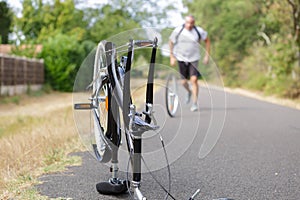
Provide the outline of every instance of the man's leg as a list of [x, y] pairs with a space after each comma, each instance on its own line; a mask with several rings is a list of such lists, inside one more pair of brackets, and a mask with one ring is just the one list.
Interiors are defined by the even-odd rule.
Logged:
[[193, 75], [190, 79], [192, 87], [192, 96], [193, 104], [197, 104], [198, 98], [198, 93], [199, 89], [198, 82], [198, 77]]
[[189, 67], [190, 76], [190, 80], [192, 87], [192, 100], [193, 100], [192, 104], [191, 111], [197, 111], [198, 109], [198, 96], [199, 88], [198, 81], [198, 77], [200, 77], [200, 74], [198, 70], [198, 61], [194, 61], [196, 62], [192, 62]]
[[182, 80], [181, 78], [181, 83], [185, 89], [189, 92], [191, 92], [190, 88], [189, 87], [188, 80], [184, 78]]
[[192, 92], [189, 87], [188, 81], [189, 73], [189, 69], [187, 65], [183, 62], [179, 61], [178, 63], [179, 65], [179, 69], [181, 76], [181, 83], [186, 90], [187, 92], [186, 101], [187, 105], [189, 103]]

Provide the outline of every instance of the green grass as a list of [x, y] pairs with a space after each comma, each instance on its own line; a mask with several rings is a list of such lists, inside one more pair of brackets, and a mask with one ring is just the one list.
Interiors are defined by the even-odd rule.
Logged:
[[26, 93], [22, 95], [8, 96], [9, 95], [0, 96], [0, 104], [8, 104], [12, 103], [18, 105], [19, 105], [23, 98], [27, 96], [28, 97], [40, 97], [50, 93], [53, 91], [50, 85], [46, 84], [44, 85], [43, 85], [41, 89], [35, 91], [30, 88], [30, 85], [27, 89]]
[[50, 85], [46, 84], [45, 85], [44, 84], [40, 90], [33, 91], [35, 90], [31, 90], [30, 85], [27, 89], [26, 94], [31, 97], [40, 97], [46, 94], [50, 94], [48, 93], [52, 92], [52, 89]]
[[[0, 139], [5, 136], [6, 136], [19, 133], [23, 131], [26, 131], [30, 129], [34, 128], [34, 126], [42, 122], [43, 120], [43, 119], [39, 117], [27, 116], [16, 116], [18, 117], [12, 116], [2, 116], [4, 117], [0, 117]], [[25, 126], [27, 130], [24, 130]]]
[[0, 97], [0, 104], [7, 104], [12, 103], [18, 105], [19, 105], [21, 98], [20, 96], [12, 96], [10, 97], [6, 96], [4, 97]]
[[46, 166], [43, 168], [43, 172], [46, 173], [50, 173], [58, 171], [64, 171], [66, 166], [77, 165], [81, 163], [81, 157], [75, 156], [71, 156], [65, 157], [65, 152], [61, 149], [53, 149], [55, 150], [51, 150], [47, 156], [45, 158], [43, 162], [44, 162]]
[[[0, 150], [1, 158], [4, 162], [0, 161], [0, 199], [6, 200], [11, 199], [27, 199], [31, 200], [42, 199], [50, 199], [40, 195], [34, 186], [39, 183], [38, 177], [45, 174], [66, 170], [66, 166], [72, 166], [81, 164], [81, 158], [74, 156], [67, 156], [71, 152], [77, 152], [82, 150], [81, 142], [74, 131], [74, 123], [72, 113], [72, 108], [67, 102], [64, 108], [46, 110], [42, 115], [36, 115], [30, 112], [31, 105], [41, 104], [36, 107], [42, 111], [45, 109], [44, 104], [47, 104], [47, 99], [51, 103], [59, 102], [67, 98], [71, 100], [71, 94], [67, 94], [53, 93], [48, 96], [46, 95], [39, 97], [34, 97], [26, 95], [22, 95], [22, 105], [15, 107], [23, 107], [20, 109], [29, 110], [24, 116], [9, 110], [9, 105], [0, 105], [5, 109], [3, 113], [0, 117]], [[41, 98], [43, 101], [37, 101], [37, 98]]]

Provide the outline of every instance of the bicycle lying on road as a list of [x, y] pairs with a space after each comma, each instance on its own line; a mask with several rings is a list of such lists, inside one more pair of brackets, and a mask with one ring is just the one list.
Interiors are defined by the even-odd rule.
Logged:
[[[110, 170], [111, 178], [107, 181], [98, 183], [96, 186], [98, 193], [105, 194], [115, 195], [125, 193], [128, 191], [131, 197], [136, 200], [147, 200], [140, 190], [141, 178], [141, 167], [143, 163], [156, 183], [159, 185], [166, 194], [166, 200], [168, 197], [175, 199], [170, 192], [170, 181], [167, 189], [159, 182], [149, 169], [142, 155], [142, 136], [146, 131], [156, 131], [159, 127], [155, 118], [153, 108], [153, 97], [154, 93], [153, 89], [155, 64], [158, 41], [156, 37], [152, 40], [131, 40], [126, 44], [117, 47], [114, 43], [107, 41], [102, 41], [98, 44], [95, 56], [92, 79], [94, 80], [88, 85], [87, 89], [92, 89], [92, 94], [89, 99], [90, 103], [78, 103], [74, 104], [74, 110], [90, 110], [92, 114], [92, 126], [96, 143], [92, 144], [94, 153], [98, 161], [104, 163], [111, 162]], [[131, 82], [131, 68], [134, 57], [134, 50], [138, 48], [152, 48], [150, 62], [147, 80], [145, 110], [139, 113], [136, 109], [136, 105], [133, 104], [130, 88]], [[130, 182], [127, 169], [127, 179], [123, 180], [118, 177], [118, 153], [121, 142], [122, 132], [126, 139], [126, 141], [129, 158], [127, 168], [128, 170], [131, 163], [132, 171], [132, 179]], [[176, 78], [170, 78], [167, 84], [166, 95], [166, 101], [169, 115], [174, 117], [178, 104], [178, 97], [176, 91]], [[170, 169], [164, 144], [162, 137], [160, 136], [162, 146], [164, 150], [170, 180]], [[200, 193], [199, 189], [188, 199], [192, 200]], [[118, 55], [126, 51], [127, 55], [121, 57], [118, 62]]]

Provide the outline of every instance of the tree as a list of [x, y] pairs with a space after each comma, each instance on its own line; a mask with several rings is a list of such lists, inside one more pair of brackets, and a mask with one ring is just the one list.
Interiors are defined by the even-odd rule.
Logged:
[[129, 13], [119, 9], [115, 9], [110, 5], [104, 5], [100, 10], [96, 10], [96, 13], [100, 13], [102, 14], [94, 18], [95, 23], [93, 23], [89, 30], [90, 36], [90, 37], [93, 41], [98, 42], [104, 39], [106, 39], [118, 33], [135, 28], [139, 28], [140, 26], [136, 21], [132, 20], [130, 15]]
[[[81, 63], [93, 45], [104, 39], [109, 38], [114, 35], [127, 30], [141, 27], [141, 24], [152, 23], [157, 16], [162, 16], [165, 12], [161, 9], [154, 9], [159, 7], [157, 2], [153, 0], [145, 2], [141, 0], [132, 1], [126, 0], [108, 2], [107, 6], [102, 4], [98, 7], [86, 8], [77, 8], [79, 1], [75, 0], [51, 0], [47, 1], [41, 0], [22, 0], [23, 5], [22, 16], [16, 19], [16, 30], [20, 38], [25, 36], [25, 39], [21, 40], [22, 43], [39, 44], [43, 44], [43, 50], [41, 56], [45, 61], [46, 77], [46, 81], [51, 84], [53, 88], [59, 90], [70, 91], [77, 71]], [[153, 12], [149, 13], [147, 4], [158, 7], [151, 7]]]
[[141, 0], [111, 0], [109, 4], [110, 5], [117, 10], [120, 10], [126, 13], [129, 13], [131, 18], [132, 19], [139, 24], [144, 27], [154, 27], [162, 25], [164, 25], [164, 26], [170, 22], [170, 19], [167, 18], [167, 14], [166, 13], [172, 10], [173, 10], [177, 9], [171, 3], [163, 2], [164, 6], [162, 6], [162, 2], [161, 1], [153, 0], [149, 0], [145, 1]]
[[259, 19], [258, 11], [257, 10], [251, 1], [237, 0], [229, 0], [225, 1], [221, 0], [204, 0], [202, 1], [185, 1], [190, 13], [194, 15], [196, 19], [196, 23], [206, 29], [212, 41], [214, 59], [218, 62], [219, 67], [222, 69], [223, 75], [227, 77], [227, 83], [232, 82], [231, 80], [237, 81], [239, 70], [236, 64], [242, 60], [248, 54], [248, 49], [257, 38], [257, 26]]
[[49, 32], [54, 34], [61, 33], [66, 34], [71, 36], [75, 34], [78, 36], [77, 40], [82, 40], [86, 37], [87, 31], [86, 33], [86, 28], [89, 22], [84, 18], [84, 14], [82, 10], [76, 8], [74, 0], [64, 0], [66, 1], [59, 0], [55, 0], [54, 5], [46, 4], [43, 9], [44, 17], [44, 25], [42, 28], [38, 39], [41, 41], [49, 37]]
[[297, 1], [291, 0], [287, 0], [290, 5], [292, 9], [293, 28], [294, 39], [296, 44], [298, 48], [297, 47], [298, 53], [297, 51], [298, 61], [298, 66], [300, 69], [300, 0], [295, 0]]
[[8, 44], [8, 36], [10, 32], [11, 22], [12, 24], [12, 19], [13, 15], [11, 9], [10, 9], [5, 1], [1, 1], [0, 4], [0, 39], [0, 43], [4, 44]]
[[[55, 0], [51, 1], [35, 0], [24, 0], [23, 5], [22, 16], [16, 19], [16, 23], [18, 30], [17, 32], [25, 36], [25, 39], [21, 41], [29, 46], [32, 46], [27, 44], [42, 44], [43, 46], [42, 52], [39, 56], [44, 59], [45, 67], [45, 74], [46, 82], [51, 85], [53, 89], [63, 91], [72, 91], [73, 83], [77, 72], [82, 62], [85, 57], [95, 45], [94, 43], [87, 39], [87, 33], [88, 19], [84, 18], [84, 12], [76, 7], [74, 0]], [[19, 53], [24, 55], [24, 51]]]
[[59, 33], [67, 34], [71, 36], [75, 33], [79, 38], [76, 39], [82, 40], [86, 34], [86, 29], [88, 22], [84, 18], [84, 14], [82, 10], [76, 9], [75, 5], [74, 0], [56, 0], [52, 2], [47, 1], [45, 4], [43, 0], [24, 0], [23, 3], [22, 17], [16, 19], [16, 23], [18, 30], [21, 34], [25, 36], [25, 42], [32, 41], [35, 43], [40, 43], [44, 41], [49, 37], [54, 36]]
[[14, 22], [16, 26], [16, 34], [17, 32], [19, 38], [17, 39], [21, 40], [21, 36], [25, 36], [25, 40], [34, 40], [38, 38], [41, 29], [43, 25], [42, 21], [43, 19], [42, 12], [42, 8], [43, 4], [41, 0], [40, 1], [34, 0], [24, 0], [22, 3], [22, 8], [23, 6], [22, 13], [22, 17], [18, 18], [18, 16]]
[[261, 30], [263, 32], [267, 35], [270, 40], [269, 44], [267, 43], [269, 53], [266, 57], [271, 68], [272, 72], [277, 78], [281, 76], [289, 76], [293, 69], [293, 65], [295, 61], [295, 57], [293, 36], [293, 32], [291, 28], [292, 23], [291, 19], [290, 10], [287, 2], [278, 0], [269, 0], [262, 6], [262, 10], [260, 18]]

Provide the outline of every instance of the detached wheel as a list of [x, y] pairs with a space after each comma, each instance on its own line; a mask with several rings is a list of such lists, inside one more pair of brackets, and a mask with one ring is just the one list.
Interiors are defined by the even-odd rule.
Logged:
[[166, 90], [165, 94], [166, 108], [168, 113], [170, 117], [175, 117], [175, 115], [177, 111], [179, 103], [178, 94], [177, 78], [176, 77], [174, 74], [172, 74], [168, 76], [166, 84]]

